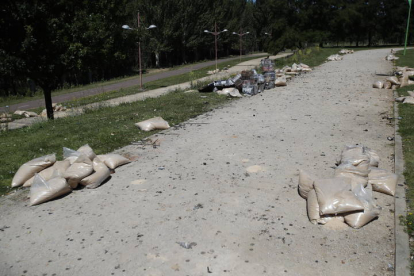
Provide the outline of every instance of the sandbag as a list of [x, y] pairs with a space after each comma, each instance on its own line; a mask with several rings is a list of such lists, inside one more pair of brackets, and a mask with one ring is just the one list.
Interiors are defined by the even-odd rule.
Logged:
[[242, 96], [239, 91], [238, 89], [234, 88], [224, 88], [223, 90], [219, 90], [218, 89], [217, 94], [229, 96], [234, 97], [242, 97]]
[[362, 212], [358, 212], [347, 215], [345, 215], [345, 221], [350, 227], [358, 229], [365, 225], [374, 219], [379, 215], [381, 208], [376, 206], [372, 198], [372, 193], [369, 189], [365, 189], [361, 186], [363, 185], [359, 185], [353, 189], [353, 191], [357, 198], [362, 202], [364, 206], [364, 210]]
[[383, 89], [382, 88], [384, 87], [384, 83], [381, 81], [376, 81], [375, 83], [374, 81], [373, 88]]
[[308, 173], [301, 169], [300, 168], [299, 173], [298, 190], [301, 197], [305, 199], [307, 198], [309, 192], [314, 189], [313, 186], [313, 184], [316, 178], [312, 175]]
[[87, 177], [81, 180], [80, 183], [81, 185], [86, 186], [86, 188], [94, 189], [101, 185], [110, 175], [110, 171], [108, 167], [97, 157], [93, 160], [93, 167], [94, 173]]
[[369, 167], [369, 163], [368, 162], [368, 166], [359, 166], [354, 166], [350, 163], [342, 163], [335, 169], [335, 173], [351, 173], [361, 177], [368, 177], [369, 171], [370, 171]]
[[82, 154], [74, 161], [74, 163], [64, 172], [63, 176], [68, 182], [69, 186], [73, 189], [77, 187], [80, 181], [84, 178], [90, 175], [93, 171], [93, 167], [92, 162], [86, 155]]
[[278, 87], [285, 86], [287, 85], [287, 81], [285, 76], [280, 76], [282, 77], [277, 77], [275, 81], [275, 86]]
[[117, 168], [117, 167], [131, 162], [130, 160], [118, 154], [107, 154], [105, 155], [99, 155], [97, 156], [101, 161], [105, 163], [105, 164], [108, 168], [113, 169]]
[[170, 127], [167, 121], [160, 117], [156, 117], [134, 124], [142, 130], [145, 131], [150, 131], [159, 129], [160, 130], [168, 129]]
[[316, 224], [318, 224], [318, 222], [320, 219], [319, 209], [319, 205], [317, 199], [316, 193], [314, 189], [313, 189], [309, 191], [307, 195], [307, 211], [308, 217], [311, 223]]
[[32, 117], [37, 117], [38, 115], [37, 113], [29, 111], [24, 111], [23, 115], [27, 118]]
[[377, 152], [369, 148], [365, 147], [364, 150], [365, 154], [366, 153], [370, 160], [369, 166], [372, 167], [378, 167], [380, 159], [380, 158]]
[[69, 148], [63, 147], [63, 156], [64, 160], [67, 160], [71, 163], [69, 164], [73, 164], [82, 153], [79, 152]]
[[52, 165], [56, 162], [56, 157], [55, 153], [50, 155], [42, 156], [43, 157], [36, 158], [28, 162], [27, 162], [20, 167], [14, 176], [12, 182], [12, 187], [18, 187], [22, 185], [29, 179], [39, 172]]
[[406, 104], [414, 104], [414, 97], [409, 96], [405, 97], [405, 98], [403, 103]]
[[398, 179], [398, 176], [395, 174], [386, 170], [377, 168], [371, 168], [371, 170], [368, 177], [368, 183], [372, 185], [372, 190], [393, 196], [394, 196]]
[[31, 206], [40, 204], [63, 195], [71, 192], [72, 190], [64, 178], [60, 177], [56, 177], [51, 179], [47, 181], [37, 174], [36, 174], [34, 178], [33, 184], [30, 190], [30, 204]]
[[359, 185], [363, 185], [365, 188], [368, 184], [368, 179], [367, 177], [363, 177], [359, 175], [353, 173], [347, 172], [342, 171], [344, 170], [335, 170], [334, 178], [335, 177], [342, 177], [349, 178], [351, 179], [351, 183], [352, 189], [357, 186]]
[[[39, 172], [38, 174], [46, 181], [51, 179], [56, 171], [61, 175], [63, 175], [65, 171], [69, 168], [70, 164], [71, 163], [67, 160], [62, 160], [64, 161], [57, 161], [51, 166]], [[23, 187], [29, 187], [33, 184], [34, 177], [32, 177], [24, 183]]]
[[305, 68], [309, 68], [311, 67], [303, 63], [298, 64], [304, 69]]
[[82, 146], [76, 151], [84, 154], [91, 160], [94, 160], [96, 157], [96, 155], [91, 147], [87, 144], [86, 144]]
[[399, 85], [401, 84], [398, 79], [397, 77], [393, 76], [394, 77], [390, 77], [385, 80], [389, 81], [391, 84], [395, 85]]
[[364, 147], [359, 145], [346, 145], [342, 151], [340, 159], [340, 164], [345, 163], [349, 163], [360, 168], [364, 168], [368, 169], [370, 160], [370, 158], [366, 152]]
[[392, 85], [392, 83], [388, 81], [385, 81], [383, 85], [383, 88], [386, 89], [391, 89]]
[[358, 211], [362, 211], [364, 207], [360, 200], [359, 200], [351, 190], [351, 179], [347, 178], [334, 178], [330, 179], [319, 179], [315, 180], [314, 185], [320, 210], [320, 215], [335, 215], [343, 213]]

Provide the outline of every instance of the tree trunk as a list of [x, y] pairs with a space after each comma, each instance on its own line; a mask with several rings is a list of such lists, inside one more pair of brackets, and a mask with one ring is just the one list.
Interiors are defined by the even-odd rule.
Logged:
[[156, 68], [160, 68], [160, 56], [158, 52], [155, 52], [155, 60]]
[[52, 91], [50, 87], [42, 87], [44, 92], [45, 102], [46, 109], [47, 111], [47, 115], [48, 119], [53, 120], [54, 118], [54, 113], [52, 105], [52, 100], [51, 93]]

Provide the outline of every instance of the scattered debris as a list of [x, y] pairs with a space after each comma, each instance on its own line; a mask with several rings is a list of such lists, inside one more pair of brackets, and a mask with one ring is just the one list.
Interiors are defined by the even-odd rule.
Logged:
[[177, 242], [177, 244], [178, 244], [182, 247], [186, 249], [192, 249], [192, 247], [197, 245], [197, 243], [193, 242]]

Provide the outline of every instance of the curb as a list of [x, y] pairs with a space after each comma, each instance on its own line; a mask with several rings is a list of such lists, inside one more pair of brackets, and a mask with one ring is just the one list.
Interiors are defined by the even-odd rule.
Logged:
[[[398, 177], [398, 179], [395, 196], [395, 275], [400, 276], [410, 275], [410, 256], [409, 239], [408, 235], [405, 231], [404, 226], [400, 224], [400, 216], [406, 216], [407, 207], [406, 206], [405, 183], [404, 172], [404, 164], [402, 144], [402, 139], [398, 132], [399, 127], [397, 117], [398, 119], [398, 103], [394, 101], [395, 135], [395, 154], [394, 158], [395, 164], [395, 173]], [[394, 97], [398, 94], [394, 91]]]

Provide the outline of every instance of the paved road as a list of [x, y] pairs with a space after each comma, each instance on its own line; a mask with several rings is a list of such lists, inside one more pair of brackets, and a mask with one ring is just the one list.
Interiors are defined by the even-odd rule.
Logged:
[[[136, 78], [104, 86], [101, 86], [89, 89], [66, 94], [54, 96], [52, 94], [52, 101], [55, 103], [59, 103], [88, 96], [94, 95], [110, 91], [119, 90], [119, 89], [139, 85], [139, 77]], [[215, 64], [214, 60], [186, 66], [174, 70], [166, 71], [147, 76], [143, 76], [143, 84], [153, 81], [174, 76], [180, 75], [191, 71], [196, 70], [210, 66]], [[44, 106], [44, 99], [35, 100], [26, 102], [12, 105], [8, 106], [10, 111], [21, 110], [26, 110], [30, 109]], [[233, 57], [231, 58], [220, 59], [218, 62], [223, 63], [233, 60], [239, 59], [239, 57]], [[261, 55], [265, 55], [267, 53], [259, 53], [246, 56], [244, 57], [252, 57]], [[0, 112], [5, 112], [7, 111], [5, 106], [0, 107]]]
[[[392, 115], [392, 91], [373, 89], [372, 84], [377, 78], [374, 71], [390, 71], [393, 65], [383, 59], [388, 50], [360, 51], [344, 57], [343, 61], [326, 63], [309, 73], [296, 78], [286, 86], [273, 89], [253, 97], [244, 98], [153, 136], [161, 145], [156, 148], [131, 145], [117, 151], [137, 160], [119, 168], [108, 182], [95, 190], [77, 190], [63, 198], [33, 207], [28, 207], [25, 193], [16, 198], [6, 197], [0, 203], [0, 275], [141, 275], [145, 276], [178, 275], [256, 275], [350, 275], [394, 275], [387, 267], [394, 264], [394, 197], [374, 192], [376, 201], [383, 209], [378, 219], [360, 229], [353, 229], [342, 223], [322, 225], [314, 225], [309, 222], [306, 213], [306, 202], [297, 194], [298, 168], [305, 169], [320, 178], [331, 178], [334, 172], [332, 168], [344, 144], [362, 143], [378, 151], [381, 158], [380, 167], [393, 170], [393, 142], [387, 140], [387, 136], [393, 136], [394, 130], [383, 117], [384, 113]], [[182, 248], [178, 242], [186, 242], [192, 245], [191, 249]]]

